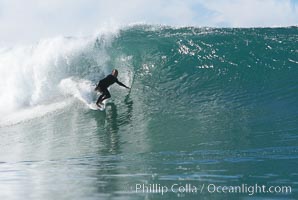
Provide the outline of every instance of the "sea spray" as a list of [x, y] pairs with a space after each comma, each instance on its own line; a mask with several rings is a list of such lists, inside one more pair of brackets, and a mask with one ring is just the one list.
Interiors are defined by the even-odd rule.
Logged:
[[0, 88], [0, 114], [10, 113], [16, 110], [48, 102], [52, 102], [59, 94], [58, 86], [61, 80], [73, 76], [90, 78], [103, 76], [106, 70], [106, 64], [109, 58], [105, 51], [105, 47], [109, 45], [101, 38], [102, 43], [98, 43], [100, 36], [96, 38], [65, 38], [61, 37], [39, 41], [36, 45], [17, 47], [1, 51], [0, 58], [0, 78], [2, 82]]

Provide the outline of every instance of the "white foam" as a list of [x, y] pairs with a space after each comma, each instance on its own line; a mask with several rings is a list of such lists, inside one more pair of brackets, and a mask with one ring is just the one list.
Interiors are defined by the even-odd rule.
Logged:
[[64, 95], [68, 95], [74, 97], [83, 103], [88, 106], [88, 105], [92, 103], [94, 98], [95, 93], [94, 90], [95, 86], [88, 80], [81, 79], [77, 79], [73, 77], [69, 77], [60, 81], [59, 87], [61, 91]]
[[[75, 74], [82, 76], [98, 77], [98, 73], [107, 73], [106, 64], [110, 59], [105, 49], [112, 40], [112, 36], [97, 35], [96, 38], [92, 37], [86, 38], [71, 38], [59, 37], [50, 39], [42, 40], [37, 44], [30, 46], [21, 46], [8, 49], [2, 48], [0, 51], [0, 114], [1, 116], [10, 114], [21, 109], [33, 107], [47, 103], [51, 103], [53, 98], [61, 95], [58, 85], [62, 80]], [[100, 44], [100, 48], [94, 48], [96, 39], [98, 37]], [[88, 62], [87, 64], [82, 63], [84, 59]]]
[[87, 41], [77, 40], [71, 40], [64, 38], [56, 38], [49, 40], [44, 40], [34, 46], [26, 47], [18, 47], [1, 52], [0, 59], [0, 78], [1, 82], [0, 91], [0, 114], [6, 114], [23, 107], [34, 106], [39, 104], [52, 95], [55, 90], [56, 84], [59, 78], [64, 76], [65, 69], [68, 65], [68, 58], [85, 47]]

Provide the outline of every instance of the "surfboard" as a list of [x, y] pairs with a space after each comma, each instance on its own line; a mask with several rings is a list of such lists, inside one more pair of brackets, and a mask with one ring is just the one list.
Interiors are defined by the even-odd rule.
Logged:
[[92, 110], [98, 110], [102, 111], [105, 110], [105, 106], [106, 105], [102, 104], [102, 107], [98, 107], [95, 103], [90, 103], [92, 104], [88, 104], [88, 107]]

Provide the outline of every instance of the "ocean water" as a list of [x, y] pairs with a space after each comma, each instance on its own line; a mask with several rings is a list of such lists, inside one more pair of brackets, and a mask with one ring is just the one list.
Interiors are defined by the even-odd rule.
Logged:
[[[298, 27], [276, 28], [248, 28], [244, 29], [224, 28], [201, 28], [191, 27], [177, 28], [164, 26], [136, 25], [88, 37], [60, 37], [42, 40], [31, 46], [20, 46], [0, 49], [0, 199], [7, 199], [183, 199], [298, 199], [298, 194], [298, 50]], [[113, 85], [110, 89], [112, 97], [106, 104], [106, 111], [92, 111], [87, 106], [99, 96], [92, 90], [99, 80], [110, 73], [113, 68], [119, 69], [119, 80], [130, 86], [130, 90]], [[231, 190], [238, 186], [242, 191]], [[263, 192], [258, 186], [267, 187]], [[287, 185], [289, 191], [282, 190]]]

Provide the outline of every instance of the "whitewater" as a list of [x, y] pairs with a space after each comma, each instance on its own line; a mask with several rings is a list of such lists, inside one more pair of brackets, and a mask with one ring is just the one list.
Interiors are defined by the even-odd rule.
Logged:
[[[164, 194], [135, 192], [136, 184], [159, 185], [169, 186], [176, 184], [200, 186], [204, 184], [229, 185], [253, 184], [257, 183], [276, 186], [285, 185], [293, 187], [291, 193], [257, 194], [257, 198], [297, 199], [297, 176], [296, 167], [298, 159], [297, 135], [298, 131], [298, 31], [298, 27], [270, 28], [207, 28], [158, 26], [142, 24], [130, 26], [88, 37], [59, 37], [44, 39], [30, 46], [18, 46], [0, 49], [0, 169], [0, 194], [0, 198], [27, 199], [171, 199], [181, 198], [192, 199], [204, 198], [220, 199], [222, 194], [204, 192], [200, 194], [168, 192]], [[98, 94], [94, 89], [99, 80], [110, 74], [113, 68], [119, 69], [118, 79], [132, 89], [127, 90], [116, 85], [110, 87], [112, 98], [108, 100], [104, 111], [93, 111], [87, 106], [97, 100]], [[230, 199], [246, 199], [248, 194], [226, 195]]]

